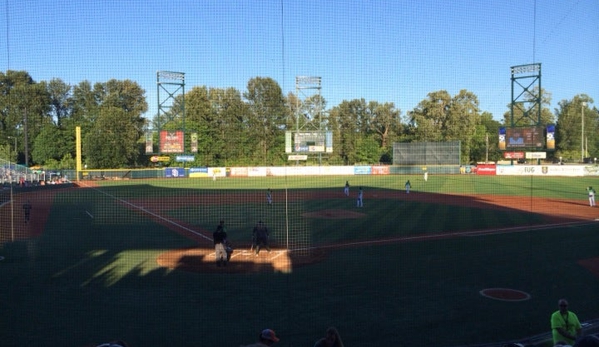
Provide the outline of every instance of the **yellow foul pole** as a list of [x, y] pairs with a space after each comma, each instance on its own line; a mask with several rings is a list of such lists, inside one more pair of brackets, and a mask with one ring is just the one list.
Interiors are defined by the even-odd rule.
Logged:
[[80, 174], [82, 166], [81, 163], [81, 129], [78, 125], [76, 128], [76, 169], [77, 181], [81, 180], [80, 179]]

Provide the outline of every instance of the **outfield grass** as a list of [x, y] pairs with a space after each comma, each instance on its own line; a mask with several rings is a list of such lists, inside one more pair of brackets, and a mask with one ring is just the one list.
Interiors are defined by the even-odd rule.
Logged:
[[[410, 202], [392, 198], [379, 199], [369, 198], [370, 192], [394, 190], [402, 194], [404, 181], [410, 178], [414, 193], [491, 194], [585, 200], [584, 188], [595, 180], [582, 178], [447, 176], [430, 175], [426, 184], [420, 176], [384, 176], [255, 178], [233, 179], [178, 179], [101, 182], [99, 187], [64, 190], [55, 196], [53, 208], [43, 234], [35, 239], [4, 244], [1, 251], [5, 259], [0, 264], [1, 339], [6, 346], [82, 345], [121, 337], [134, 346], [236, 346], [253, 342], [259, 330], [270, 326], [281, 336], [280, 346], [311, 346], [330, 324], [338, 327], [347, 346], [411, 345], [434, 346], [454, 346], [520, 339], [549, 330], [549, 317], [560, 297], [566, 297], [581, 320], [597, 319], [599, 280], [577, 262], [599, 256], [597, 225], [582, 225], [513, 233], [371, 245], [333, 250], [323, 262], [294, 269], [292, 273], [224, 274], [202, 274], [159, 268], [154, 258], [166, 250], [198, 245], [121, 202], [164, 199], [164, 218], [182, 221], [198, 229], [213, 230], [216, 221], [224, 216], [234, 243], [241, 245], [249, 239], [249, 231], [257, 218], [270, 219], [275, 239], [284, 238], [285, 211], [291, 211], [291, 221], [299, 220], [301, 212], [328, 209], [353, 209], [355, 202], [342, 196], [342, 186], [348, 179], [354, 192], [359, 185], [365, 188], [365, 218], [344, 220], [309, 220], [305, 226], [313, 246], [503, 226], [533, 225], [542, 217], [523, 211], [502, 211], [446, 205], [434, 201]], [[339, 193], [339, 197], [299, 202], [275, 200], [275, 207], [251, 200], [256, 190], [261, 196], [270, 186], [278, 196], [290, 198], [311, 192]], [[496, 287], [513, 288], [531, 293], [531, 300], [519, 302], [496, 301], [478, 295], [481, 289]], [[200, 203], [187, 206], [168, 206], [169, 197], [197, 197], [216, 203]]]
[[[224, 178], [214, 181], [205, 178], [191, 179], [165, 179], [143, 180], [107, 181], [98, 181], [102, 188], [108, 191], [113, 188], [115, 192], [121, 191], [132, 196], [152, 196], [152, 194], [168, 194], [168, 192], [157, 190], [148, 190], [149, 187], [173, 189], [230, 190], [265, 190], [270, 187], [274, 190], [291, 189], [336, 189], [341, 193], [346, 180], [349, 181], [354, 191], [357, 187], [398, 190], [403, 192], [405, 182], [409, 179], [412, 185], [412, 191], [435, 193], [458, 194], [494, 194], [520, 196], [531, 196], [576, 199], [583, 199], [586, 195], [585, 188], [590, 185], [598, 186], [599, 182], [593, 177], [493, 176], [461, 175], [429, 175], [429, 179], [426, 183], [421, 176], [405, 175], [373, 176], [365, 175], [355, 176], [329, 176], [307, 177], [297, 176], [260, 178], [262, 177], [234, 178]], [[175, 190], [171, 194], [181, 194]], [[123, 190], [126, 185], [131, 188]]]

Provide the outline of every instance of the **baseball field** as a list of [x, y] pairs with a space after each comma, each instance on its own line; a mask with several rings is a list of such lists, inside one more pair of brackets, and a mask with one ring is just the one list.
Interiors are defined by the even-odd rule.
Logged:
[[[236, 346], [253, 343], [262, 328], [273, 328], [281, 339], [277, 346], [312, 346], [330, 325], [338, 328], [346, 346], [433, 346], [446, 347], [492, 343], [497, 345], [549, 332], [549, 317], [562, 297], [569, 299], [571, 309], [583, 322], [599, 318], [599, 208], [589, 207], [585, 187], [599, 184], [596, 178], [522, 177], [459, 175], [430, 175], [426, 183], [420, 175], [358, 176], [300, 177], [161, 179], [81, 182], [72, 186], [12, 190], [12, 200], [0, 206], [1, 231], [0, 266], [0, 339], [2, 346], [83, 346], [121, 338], [133, 346]], [[227, 267], [216, 267], [211, 235], [219, 221], [223, 219], [234, 251]], [[257, 257], [252, 246], [252, 227], [261, 220], [269, 227], [271, 252], [262, 250]], [[31, 221], [25, 222], [21, 205], [27, 201], [32, 202]], [[364, 190], [364, 207], [355, 207], [358, 187]], [[273, 189], [273, 204], [266, 203], [267, 188]], [[350, 182], [350, 196], [343, 195], [344, 182]], [[403, 186], [408, 178], [413, 186], [408, 195]]]

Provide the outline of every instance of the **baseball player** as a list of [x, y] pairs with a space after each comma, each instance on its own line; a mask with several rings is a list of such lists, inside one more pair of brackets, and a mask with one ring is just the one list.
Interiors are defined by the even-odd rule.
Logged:
[[595, 201], [595, 195], [596, 193], [592, 186], [588, 186], [587, 189], [588, 197], [590, 206], [592, 207], [596, 206]]
[[258, 257], [262, 244], [266, 248], [269, 253], [271, 251], [268, 243], [269, 233], [268, 229], [264, 223], [260, 220], [256, 225], [253, 230], [253, 239], [255, 243], [255, 253]]
[[270, 188], [269, 187], [266, 194], [267, 202], [270, 205], [272, 205], [272, 192]]
[[409, 180], [405, 183], [405, 189], [407, 194], [411, 193], [410, 192], [411, 184]]
[[348, 181], [346, 181], [344, 188], [344, 192], [345, 196], [349, 196], [349, 190], [350, 186]]
[[230, 243], [228, 239], [226, 239], [224, 243], [224, 245], [227, 257], [226, 256], [226, 261], [229, 262], [231, 258], [233, 251], [234, 251], [233, 248], [232, 244]]
[[215, 250], [216, 265], [219, 267], [222, 265], [227, 266], [227, 253], [225, 247], [227, 236], [226, 230], [224, 226], [224, 220], [221, 220], [220, 223], [213, 234], [213, 239]]
[[358, 191], [357, 202], [357, 207], [363, 207], [363, 191], [361, 186]]
[[25, 223], [28, 223], [30, 220], [30, 215], [32, 208], [31, 202], [28, 200], [27, 202], [23, 204], [22, 208], [23, 208]]

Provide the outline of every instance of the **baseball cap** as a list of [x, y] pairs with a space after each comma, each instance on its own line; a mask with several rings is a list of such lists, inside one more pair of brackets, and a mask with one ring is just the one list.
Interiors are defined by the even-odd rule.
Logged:
[[264, 339], [274, 342], [278, 342], [279, 340], [279, 338], [277, 338], [275, 333], [273, 330], [269, 329], [264, 329], [261, 334], [261, 338]]

